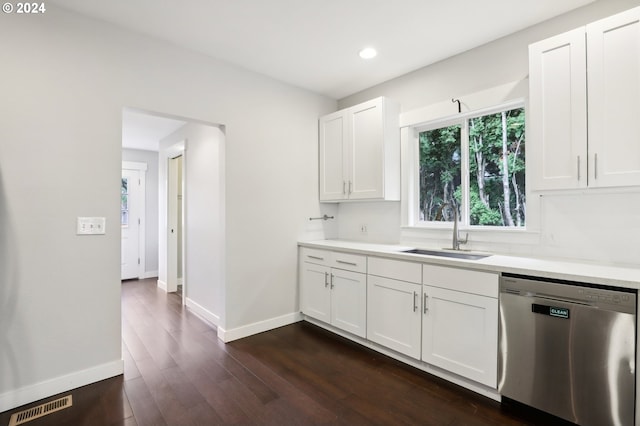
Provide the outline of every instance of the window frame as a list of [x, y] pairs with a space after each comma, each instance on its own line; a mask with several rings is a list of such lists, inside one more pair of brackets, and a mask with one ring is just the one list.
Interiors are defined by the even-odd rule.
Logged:
[[[508, 232], [526, 232], [529, 228], [529, 214], [525, 219], [525, 225], [520, 227], [512, 226], [471, 225], [469, 221], [470, 217], [469, 194], [470, 189], [469, 138], [469, 120], [477, 117], [494, 114], [513, 109], [524, 108], [526, 123], [528, 113], [527, 104], [524, 98], [518, 98], [488, 107], [438, 118], [409, 125], [403, 129], [402, 136], [406, 141], [403, 147], [407, 154], [403, 156], [403, 164], [406, 175], [403, 179], [405, 186], [404, 191], [407, 202], [403, 207], [403, 227], [430, 229], [451, 229], [452, 222], [420, 221], [420, 187], [419, 164], [420, 157], [419, 148], [419, 134], [422, 132], [459, 124], [461, 128], [461, 145], [460, 149], [461, 159], [461, 189], [462, 195], [461, 216], [459, 222], [460, 229]], [[525, 192], [527, 199], [530, 192], [528, 183], [529, 168], [525, 157], [526, 171], [526, 183]]]

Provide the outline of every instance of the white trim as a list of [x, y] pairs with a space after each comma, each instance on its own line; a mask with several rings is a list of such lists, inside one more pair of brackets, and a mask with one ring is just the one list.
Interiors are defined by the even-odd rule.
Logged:
[[122, 169], [133, 170], [143, 171], [146, 172], [148, 168], [148, 167], [147, 163], [140, 162], [122, 161]]
[[167, 292], [167, 283], [159, 279], [158, 278], [157, 283], [158, 288], [159, 288], [164, 291]]
[[[512, 100], [526, 98], [528, 95], [528, 79], [523, 79], [487, 89], [482, 91], [464, 95], [456, 96], [460, 100], [465, 113], [469, 111], [481, 111], [496, 105], [503, 104]], [[439, 103], [402, 113], [399, 119], [400, 127], [405, 127], [414, 126], [451, 116], [451, 114], [456, 109], [450, 98]]]
[[153, 278], [157, 278], [158, 276], [158, 270], [153, 270], [155, 271], [145, 271], [142, 277], [142, 279]]
[[[186, 302], [185, 303], [186, 307], [189, 309], [200, 318], [216, 327], [220, 324], [220, 317], [212, 312], [205, 308], [201, 305], [189, 298], [185, 298]], [[184, 287], [183, 292], [184, 294]]]
[[480, 109], [460, 113], [439, 118], [408, 125], [408, 127], [413, 127], [419, 132], [436, 129], [453, 125], [460, 124], [462, 127], [464, 122], [470, 119], [487, 115], [496, 114], [500, 112], [520, 108], [525, 108], [526, 102], [524, 98], [516, 98], [494, 105]]
[[230, 330], [226, 330], [218, 327], [218, 338], [226, 343], [256, 334], [274, 329], [301, 321], [303, 318], [300, 312], [293, 313], [243, 326]]
[[325, 329], [350, 340], [363, 346], [421, 370], [467, 389], [499, 402], [501, 401], [501, 396], [497, 390], [441, 369], [421, 361], [404, 355], [365, 339], [351, 334], [325, 323], [303, 315], [303, 320]]
[[124, 370], [124, 365], [123, 360], [117, 360], [111, 362], [41, 382], [11, 391], [0, 395], [0, 412], [2, 412], [60, 393], [123, 374]]

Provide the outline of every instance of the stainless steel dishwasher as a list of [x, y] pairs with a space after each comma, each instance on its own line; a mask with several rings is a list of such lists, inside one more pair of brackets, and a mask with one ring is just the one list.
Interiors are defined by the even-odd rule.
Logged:
[[503, 274], [500, 285], [499, 391], [503, 396], [581, 425], [634, 425], [636, 340], [636, 292], [578, 283], [552, 281], [530, 277]]

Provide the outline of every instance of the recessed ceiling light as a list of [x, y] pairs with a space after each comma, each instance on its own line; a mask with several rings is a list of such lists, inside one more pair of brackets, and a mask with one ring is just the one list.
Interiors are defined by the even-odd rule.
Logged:
[[363, 49], [359, 52], [359, 56], [363, 59], [369, 59], [373, 58], [377, 55], [377, 51], [373, 48], [372, 47], [368, 47]]

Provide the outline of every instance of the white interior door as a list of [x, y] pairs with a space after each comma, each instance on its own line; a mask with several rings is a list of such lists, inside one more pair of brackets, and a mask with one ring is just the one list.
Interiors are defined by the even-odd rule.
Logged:
[[168, 227], [167, 232], [167, 292], [174, 292], [178, 290], [178, 285], [184, 285], [183, 256], [183, 233], [182, 229], [183, 213], [183, 155], [168, 159], [167, 216], [167, 223]]
[[140, 214], [143, 201], [142, 197], [140, 171], [138, 170], [122, 169], [121, 197], [121, 279], [131, 279], [140, 277], [140, 231], [141, 219]]

